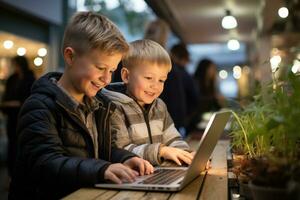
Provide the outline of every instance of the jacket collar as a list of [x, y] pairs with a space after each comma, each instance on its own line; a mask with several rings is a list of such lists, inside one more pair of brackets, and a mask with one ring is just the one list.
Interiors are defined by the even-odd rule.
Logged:
[[[123, 86], [123, 87], [122, 90], [114, 90], [115, 88], [108, 87], [111, 89], [102, 88], [101, 93], [105, 96], [107, 96], [110, 100], [118, 102], [125, 104], [126, 104], [130, 103], [134, 101], [134, 99], [130, 97], [125, 93], [126, 89], [126, 88], [125, 84], [120, 85], [118, 86]], [[125, 89], [124, 91], [123, 89], [124, 87]]]
[[156, 99], [149, 105], [144, 108], [143, 108], [138, 104], [136, 100], [126, 94], [126, 89], [127, 89], [126, 85], [122, 82], [118, 82], [116, 83], [112, 83], [107, 86], [101, 90], [101, 93], [108, 98], [113, 101], [118, 102], [122, 104], [131, 104], [141, 108], [144, 111], [148, 112], [152, 109], [153, 105], [155, 105], [157, 100]]
[[[81, 106], [73, 97], [69, 95], [67, 91], [63, 88], [57, 85], [57, 81], [59, 80], [62, 75], [62, 73], [56, 72], [50, 72], [43, 76], [35, 82], [32, 88], [32, 93], [42, 93], [50, 97], [54, 98], [57, 103], [61, 105], [66, 109], [73, 112], [78, 109], [79, 106]], [[97, 109], [98, 107], [103, 105], [102, 98], [98, 98], [95, 97], [91, 98], [86, 98], [85, 101], [88, 104], [87, 109], [88, 109], [92, 111]]]

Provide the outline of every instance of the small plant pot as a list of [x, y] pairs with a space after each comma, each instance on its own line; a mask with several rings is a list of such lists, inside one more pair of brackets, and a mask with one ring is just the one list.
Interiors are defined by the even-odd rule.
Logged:
[[253, 199], [251, 191], [248, 183], [244, 183], [240, 181], [239, 182], [239, 194], [247, 200], [249, 200]]
[[252, 196], [254, 200], [264, 200], [268, 199], [277, 200], [288, 200], [286, 199], [293, 200], [298, 200], [297, 194], [295, 194], [296, 185], [294, 184], [289, 184], [289, 186], [285, 188], [277, 188], [265, 186], [261, 186], [257, 185], [252, 182], [249, 182], [249, 187], [252, 193]]

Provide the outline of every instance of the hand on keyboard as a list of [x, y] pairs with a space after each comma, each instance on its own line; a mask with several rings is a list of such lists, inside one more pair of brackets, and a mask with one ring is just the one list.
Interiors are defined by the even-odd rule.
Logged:
[[194, 156], [194, 153], [190, 153], [186, 151], [176, 148], [172, 147], [164, 146], [160, 148], [160, 156], [164, 158], [165, 159], [174, 161], [177, 164], [181, 166], [184, 162], [185, 163], [189, 165], [190, 165]]
[[128, 166], [130, 168], [135, 170], [139, 172], [139, 175], [143, 176], [144, 175], [148, 175], [154, 172], [154, 169], [152, 165], [147, 161], [141, 158], [137, 157], [132, 157], [124, 162], [124, 165]]
[[119, 163], [115, 163], [117, 164], [112, 164], [105, 170], [104, 174], [104, 178], [115, 183], [120, 184], [122, 183], [122, 180], [127, 182], [131, 182], [135, 181], [136, 176], [138, 176], [138, 173], [123, 164]]

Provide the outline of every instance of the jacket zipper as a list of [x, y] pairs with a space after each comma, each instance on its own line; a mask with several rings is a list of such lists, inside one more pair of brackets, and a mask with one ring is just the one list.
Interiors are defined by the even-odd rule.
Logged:
[[[108, 160], [111, 160], [111, 136], [110, 129], [107, 127], [109, 123], [107, 123], [108, 118], [109, 116], [111, 104], [111, 102], [109, 102], [107, 107], [107, 111], [104, 118], [104, 127], [103, 125], [104, 130], [102, 131], [109, 131], [108, 132], [108, 136], [109, 137], [108, 140], [109, 138], [108, 142], [109, 140], [108, 145]], [[103, 140], [104, 143], [105, 141], [105, 139], [106, 133], [104, 132], [103, 137], [104, 135]]]
[[148, 116], [149, 112], [151, 109], [153, 105], [153, 101], [152, 104], [151, 103], [150, 107], [147, 113], [146, 112], [144, 108], [138, 103], [136, 99], [129, 96], [129, 97], [133, 99], [134, 101], [138, 106], [141, 110], [143, 114], [146, 124], [148, 132], [148, 136], [150, 141], [150, 144], [153, 144], [151, 129], [150, 127], [149, 120]]
[[148, 115], [150, 111], [152, 106], [153, 106], [153, 102], [150, 106], [151, 106], [148, 111], [147, 113], [146, 110], [140, 105], [139, 104], [134, 98], [134, 100], [141, 110], [143, 114], [146, 124], [148, 133], [149, 141], [150, 139], [150, 144], [153, 144], [152, 135], [150, 126], [149, 122], [149, 118]]
[[150, 127], [148, 113], [149, 115], [150, 108], [147, 113], [146, 110], [144, 110], [142, 106], [141, 106], [136, 102], [137, 104], [140, 108], [143, 114], [146, 124], [148, 132], [149, 140], [150, 140], [150, 144], [153, 144], [151, 129]]
[[151, 128], [150, 127], [148, 115], [143, 111], [143, 113], [145, 120], [148, 132], [149, 140], [150, 140], [150, 144], [153, 144], [152, 137]]

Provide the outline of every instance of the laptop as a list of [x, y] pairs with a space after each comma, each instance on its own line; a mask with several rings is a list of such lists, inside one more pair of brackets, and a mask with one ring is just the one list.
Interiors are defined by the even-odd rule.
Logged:
[[226, 125], [231, 115], [231, 111], [221, 111], [219, 112], [215, 112], [211, 117], [209, 121], [202, 137], [200, 141], [199, 146], [192, 162], [189, 167], [157, 167], [153, 174], [142, 176], [138, 176], [135, 182], [129, 183], [116, 184], [112, 183], [106, 183], [96, 184], [95, 187], [102, 188], [123, 190], [121, 189], [130, 190], [158, 191], [179, 191], [185, 187], [188, 184], [199, 176], [203, 176], [202, 183], [206, 174], [206, 170], [205, 170], [207, 162], [211, 155], [216, 145], [219, 138], [223, 132]]

